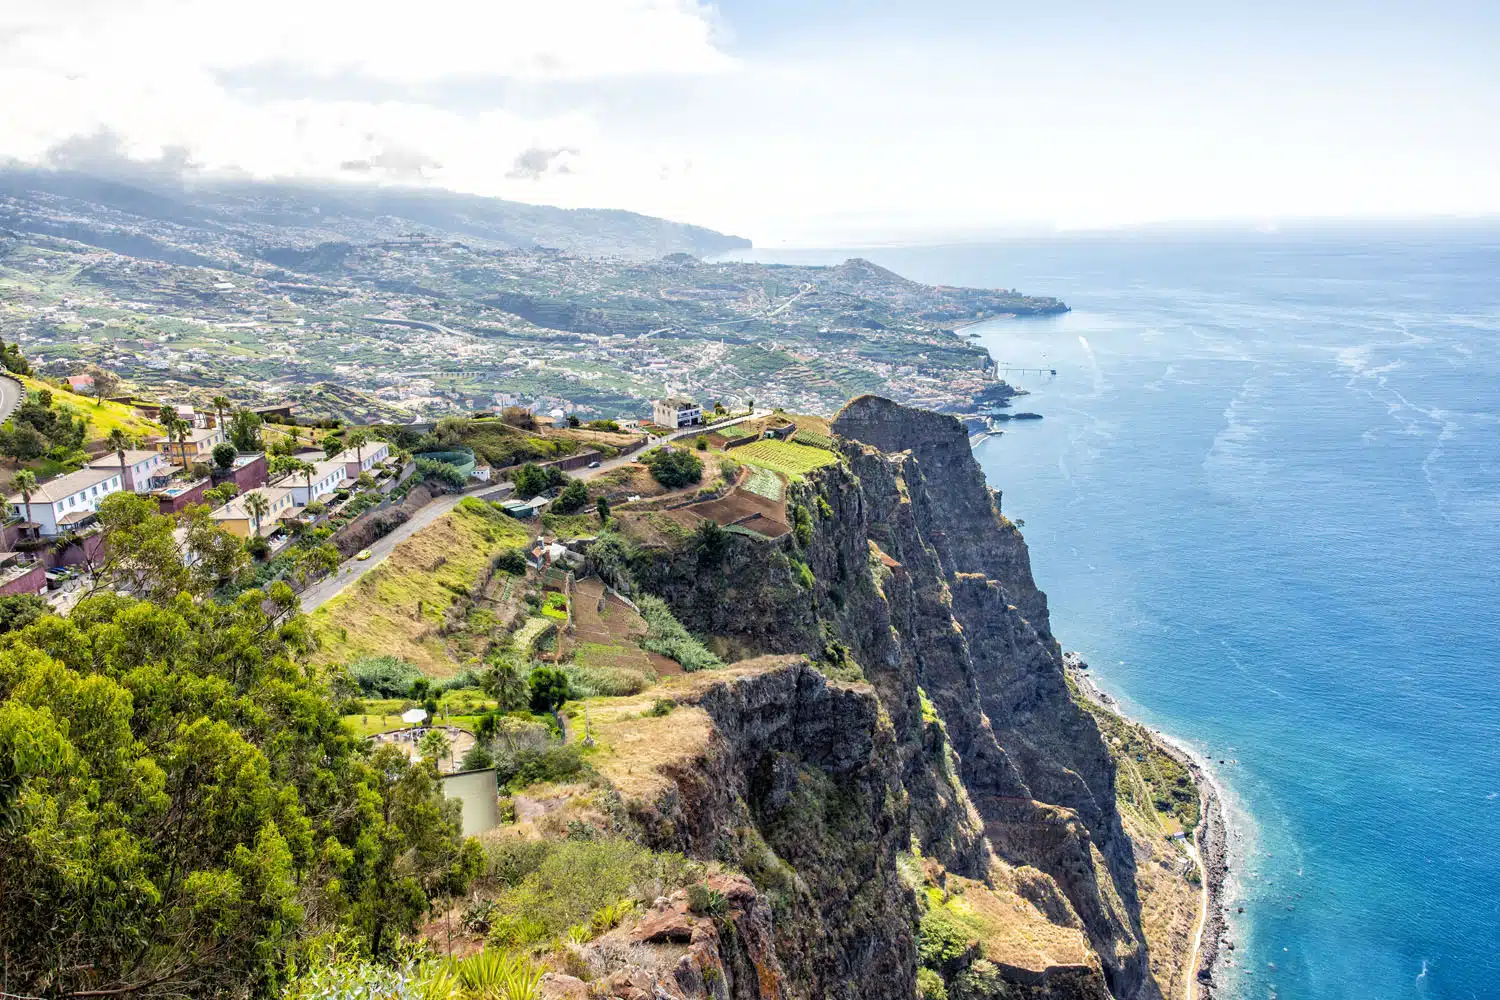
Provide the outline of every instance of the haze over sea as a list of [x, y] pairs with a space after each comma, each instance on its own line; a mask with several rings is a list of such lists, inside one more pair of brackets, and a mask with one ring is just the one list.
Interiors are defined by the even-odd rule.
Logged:
[[1241, 833], [1231, 876], [1233, 967], [1221, 966], [1228, 996], [1363, 999], [1500, 995], [1500, 227], [1394, 227], [1267, 234], [1053, 238], [980, 246], [755, 253], [758, 260], [837, 261], [857, 254], [921, 281], [1005, 287], [1062, 297], [1075, 311], [1056, 318], [991, 322], [971, 329], [999, 362], [1058, 369], [1057, 378], [1012, 377], [1033, 394], [1015, 407], [1045, 414], [979, 446], [978, 457], [1012, 519], [1024, 519], [1037, 581], [1049, 594], [1055, 634], [1089, 659], [1098, 681], [1134, 715], [1200, 749], [1229, 793], [1231, 820]]

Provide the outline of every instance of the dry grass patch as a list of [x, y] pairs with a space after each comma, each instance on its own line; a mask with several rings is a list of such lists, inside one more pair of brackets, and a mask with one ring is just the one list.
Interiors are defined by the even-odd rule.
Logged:
[[314, 660], [320, 663], [345, 663], [366, 655], [390, 654], [413, 662], [426, 674], [439, 677], [451, 676], [461, 667], [438, 633], [451, 606], [475, 590], [496, 553], [527, 541], [528, 529], [496, 509], [468, 498], [451, 511], [398, 545], [384, 562], [309, 616], [321, 647]]

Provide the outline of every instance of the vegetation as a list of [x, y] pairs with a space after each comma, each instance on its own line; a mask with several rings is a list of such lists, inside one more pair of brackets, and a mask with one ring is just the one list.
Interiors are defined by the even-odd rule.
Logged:
[[581, 480], [573, 479], [568, 482], [552, 505], [553, 511], [563, 514], [572, 514], [585, 508], [589, 502], [589, 494], [586, 484]]
[[530, 692], [530, 706], [533, 713], [555, 712], [570, 698], [569, 678], [561, 670], [545, 667], [537, 667], [531, 671], [528, 681]]
[[532, 498], [561, 485], [567, 477], [554, 466], [540, 466], [533, 463], [527, 463], [517, 470], [512, 478], [516, 497], [523, 500]]
[[678, 489], [701, 481], [703, 469], [703, 462], [689, 451], [664, 446], [646, 454], [642, 459], [657, 482], [670, 489]]
[[205, 995], [270, 991], [303, 932], [340, 928], [376, 957], [387, 954], [396, 934], [411, 932], [433, 896], [460, 891], [479, 867], [476, 853], [459, 839], [455, 805], [444, 802], [431, 772], [392, 748], [366, 759], [363, 746], [340, 724], [326, 686], [294, 663], [311, 642], [289, 589], [247, 592], [230, 606], [162, 593], [155, 602], [104, 593], [83, 599], [68, 619], [44, 615], [10, 634], [0, 660], [0, 808], [8, 827], [0, 846], [8, 916], [0, 928], [9, 991], [33, 994]]
[[675, 660], [688, 672], [722, 667], [724, 662], [690, 633], [675, 617], [668, 606], [659, 598], [647, 595], [640, 598], [638, 604], [648, 626], [648, 633], [640, 644], [644, 648]]
[[741, 462], [762, 467], [792, 478], [799, 478], [816, 469], [837, 462], [835, 453], [823, 448], [774, 440], [762, 440], [735, 450], [734, 457]]

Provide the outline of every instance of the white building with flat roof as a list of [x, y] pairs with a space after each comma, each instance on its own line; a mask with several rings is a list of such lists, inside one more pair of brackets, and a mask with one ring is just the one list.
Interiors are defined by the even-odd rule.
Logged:
[[92, 519], [104, 497], [123, 489], [120, 471], [117, 466], [114, 470], [87, 468], [55, 478], [39, 485], [30, 497], [29, 508], [24, 497], [18, 493], [8, 497], [14, 514], [35, 524], [37, 533], [44, 537], [57, 536], [79, 528]]
[[670, 397], [665, 399], [653, 400], [653, 423], [670, 428], [681, 428], [702, 423], [702, 408], [691, 400], [678, 397]]

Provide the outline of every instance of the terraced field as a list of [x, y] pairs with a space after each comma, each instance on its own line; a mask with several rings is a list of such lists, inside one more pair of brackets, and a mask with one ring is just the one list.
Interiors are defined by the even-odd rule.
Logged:
[[734, 457], [741, 462], [784, 474], [788, 476], [800, 477], [820, 467], [835, 463], [837, 459], [833, 453], [824, 449], [795, 443], [772, 440], [763, 440], [733, 451]]
[[792, 435], [792, 442], [828, 450], [832, 450], [835, 445], [831, 436], [814, 431], [803, 429]]
[[741, 488], [747, 491], [779, 503], [784, 497], [784, 486], [780, 477], [770, 469], [758, 466], [752, 466], [748, 475]]

